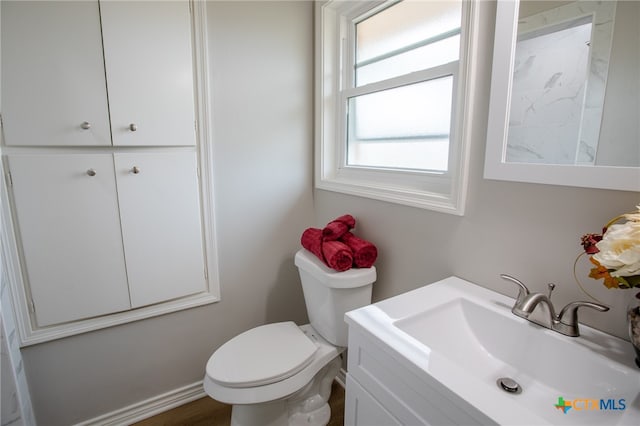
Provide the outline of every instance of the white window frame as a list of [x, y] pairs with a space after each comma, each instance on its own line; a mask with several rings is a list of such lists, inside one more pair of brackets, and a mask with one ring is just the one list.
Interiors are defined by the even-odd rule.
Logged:
[[[317, 188], [463, 216], [467, 189], [469, 152], [476, 63], [476, 45], [478, 26], [478, 9], [474, 1], [462, 0], [462, 15], [460, 61], [394, 78], [392, 81], [385, 81], [354, 88], [345, 83], [352, 81], [355, 39], [354, 24], [398, 1], [358, 1], [331, 0], [316, 3], [316, 68], [315, 183]], [[453, 75], [453, 100], [448, 172], [442, 173], [422, 171], [349, 166], [346, 161], [347, 109], [347, 99], [372, 89], [376, 91], [389, 87], [389, 83], [406, 85], [446, 75]]]

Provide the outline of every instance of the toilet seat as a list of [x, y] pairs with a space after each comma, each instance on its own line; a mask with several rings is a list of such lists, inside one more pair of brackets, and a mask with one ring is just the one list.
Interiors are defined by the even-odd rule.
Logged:
[[[309, 324], [299, 326], [300, 332], [313, 342], [317, 349], [306, 366], [296, 373], [282, 380], [260, 386], [244, 387], [234, 387], [224, 385], [213, 379], [211, 375], [213, 368], [213, 358], [217, 356], [214, 352], [207, 364], [204, 385], [205, 392], [211, 397], [221, 402], [229, 404], [252, 404], [273, 401], [286, 397], [298, 391], [310, 382], [319, 371], [342, 353], [345, 348], [341, 347], [336, 347], [328, 342], [313, 329]], [[255, 355], [260, 358], [260, 352]]]
[[233, 388], [243, 388], [267, 385], [276, 382], [289, 378], [302, 370], [311, 362], [318, 347], [294, 322], [289, 321], [264, 325], [248, 330], [225, 343], [211, 357], [207, 365], [207, 376], [220, 385]]

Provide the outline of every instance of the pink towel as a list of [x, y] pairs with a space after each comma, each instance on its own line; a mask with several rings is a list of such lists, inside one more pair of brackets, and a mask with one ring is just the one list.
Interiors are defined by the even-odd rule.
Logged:
[[339, 239], [348, 246], [353, 253], [353, 258], [355, 266], [361, 268], [369, 268], [374, 264], [377, 258], [377, 249], [374, 244], [366, 240], [360, 238], [354, 235], [350, 232], [347, 232]]
[[315, 228], [308, 228], [303, 233], [301, 237], [301, 243], [303, 247], [313, 253], [329, 267], [339, 272], [347, 270], [351, 268], [353, 264], [353, 255], [350, 248], [344, 243], [337, 241], [323, 241], [323, 235], [322, 230]]
[[354, 218], [350, 215], [346, 214], [335, 219], [327, 224], [325, 228], [322, 231], [323, 236], [325, 241], [337, 240], [343, 235], [350, 230], [354, 228], [356, 222]]

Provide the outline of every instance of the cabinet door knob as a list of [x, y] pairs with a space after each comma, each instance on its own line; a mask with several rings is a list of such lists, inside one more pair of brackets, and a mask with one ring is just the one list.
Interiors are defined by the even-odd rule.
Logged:
[[135, 166], [131, 169], [132, 173], [136, 174], [140, 173], [140, 168], [137, 166]]
[[94, 169], [88, 169], [86, 172], [87, 175], [92, 177], [96, 175], [96, 170]]
[[91, 124], [89, 122], [85, 121], [81, 123], [80, 127], [85, 130], [87, 130], [91, 128]]
[[137, 125], [135, 123], [131, 123], [129, 126], [129, 130], [133, 132], [137, 131]]

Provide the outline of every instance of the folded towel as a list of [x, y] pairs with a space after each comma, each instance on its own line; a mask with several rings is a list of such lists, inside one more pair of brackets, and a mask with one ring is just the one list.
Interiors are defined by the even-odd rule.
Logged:
[[325, 228], [322, 230], [323, 236], [325, 241], [330, 241], [339, 239], [343, 235], [351, 229], [355, 227], [356, 220], [350, 215], [346, 214], [335, 219], [327, 224]]
[[315, 228], [308, 228], [303, 233], [301, 239], [301, 243], [303, 247], [311, 252], [328, 266], [336, 271], [341, 272], [350, 269], [353, 264], [353, 255], [351, 249], [344, 243], [337, 241], [323, 241], [322, 230]]
[[322, 252], [322, 230], [315, 228], [307, 228], [303, 233], [301, 237], [301, 245], [306, 249], [313, 253], [315, 256], [324, 261], [324, 258]]
[[366, 240], [360, 238], [354, 235], [350, 232], [347, 232], [339, 239], [348, 246], [353, 253], [353, 258], [355, 266], [361, 268], [368, 268], [373, 265], [377, 258], [377, 249], [374, 244]]
[[338, 241], [324, 241], [322, 245], [322, 250], [325, 263], [333, 269], [339, 272], [345, 271], [351, 268], [354, 262], [352, 250], [345, 244]]

